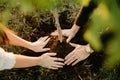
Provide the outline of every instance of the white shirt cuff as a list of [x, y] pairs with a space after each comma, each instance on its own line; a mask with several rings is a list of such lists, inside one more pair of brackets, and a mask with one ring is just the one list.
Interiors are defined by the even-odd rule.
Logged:
[[13, 68], [16, 62], [16, 59], [13, 53], [9, 52], [5, 52], [1, 47], [0, 49], [0, 70], [10, 69]]

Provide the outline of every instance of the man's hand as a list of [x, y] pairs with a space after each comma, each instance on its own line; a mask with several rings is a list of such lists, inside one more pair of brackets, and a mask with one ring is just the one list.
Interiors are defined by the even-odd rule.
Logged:
[[[62, 31], [62, 35], [68, 37], [66, 41], [66, 42], [70, 42], [71, 40], [76, 34], [79, 30], [80, 28], [78, 25], [74, 24], [71, 29], [63, 29]], [[55, 32], [51, 33], [51, 35], [58, 35], [58, 31], [56, 30]]]
[[74, 47], [76, 48], [65, 57], [65, 64], [69, 65], [72, 64], [72, 66], [73, 66], [79, 62], [86, 59], [93, 51], [94, 50], [88, 51], [88, 47], [90, 46], [86, 45], [80, 45], [72, 43], [69, 43]]
[[51, 69], [55, 69], [62, 68], [64, 64], [63, 61], [65, 60], [60, 58], [54, 57], [52, 56], [56, 56], [56, 53], [46, 53], [44, 54], [38, 58], [38, 65], [39, 65], [43, 67]]
[[[71, 39], [75, 36], [74, 32], [70, 29], [65, 29], [63, 30], [62, 31], [62, 35], [68, 37], [66, 41], [69, 42], [70, 42]], [[55, 32], [51, 33], [51, 35], [58, 35], [58, 31], [56, 30]]]

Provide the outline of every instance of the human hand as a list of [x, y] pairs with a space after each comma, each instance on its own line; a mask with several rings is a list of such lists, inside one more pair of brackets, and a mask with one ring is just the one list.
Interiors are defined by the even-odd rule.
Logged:
[[42, 66], [43, 67], [51, 69], [55, 69], [62, 68], [64, 64], [65, 63], [61, 63], [65, 60], [60, 58], [55, 57], [51, 57], [56, 55], [56, 53], [46, 53], [44, 54], [38, 58], [39, 62], [38, 65]]
[[91, 49], [87, 49], [91, 47], [88, 45], [80, 45], [72, 43], [69, 43], [74, 47], [76, 48], [65, 57], [65, 64], [69, 65], [72, 64], [72, 66], [73, 66], [79, 62], [86, 59], [93, 51], [92, 49], [90, 50]]
[[47, 44], [50, 39], [50, 38], [47, 37], [49, 36], [44, 36], [46, 37], [41, 37], [36, 41], [31, 43], [31, 45], [30, 49], [36, 52], [41, 52], [50, 50], [50, 48], [44, 48], [46, 44]]
[[[75, 35], [75, 33], [70, 29], [63, 29], [62, 31], [62, 35], [68, 37], [66, 41], [69, 42]], [[57, 30], [53, 32], [52, 31], [51, 35], [58, 35], [58, 31]]]
[[[79, 30], [80, 28], [80, 26], [79, 26], [75, 24], [74, 24], [71, 29], [63, 29], [62, 31], [62, 35], [68, 37], [66, 41], [66, 42], [70, 42], [71, 40], [76, 34]], [[56, 30], [55, 32], [51, 33], [51, 35], [58, 35], [58, 31]]]

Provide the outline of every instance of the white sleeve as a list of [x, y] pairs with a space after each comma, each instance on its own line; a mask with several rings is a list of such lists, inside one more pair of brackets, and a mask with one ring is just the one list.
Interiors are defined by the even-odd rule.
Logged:
[[1, 47], [0, 49], [0, 70], [10, 69], [13, 68], [16, 62], [16, 59], [13, 53], [9, 52], [5, 52]]

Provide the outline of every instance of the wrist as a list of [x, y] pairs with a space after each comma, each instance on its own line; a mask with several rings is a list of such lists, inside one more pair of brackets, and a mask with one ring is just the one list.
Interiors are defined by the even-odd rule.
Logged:
[[76, 34], [79, 30], [80, 28], [80, 26], [79, 26], [75, 24], [74, 24], [72, 28], [71, 29], [72, 32]]
[[44, 64], [44, 57], [40, 56], [38, 57], [36, 57], [36, 65], [38, 66], [42, 66], [43, 68]]
[[27, 42], [26, 44], [26, 48], [32, 50], [33, 52], [34, 48], [32, 44], [32, 42]]
[[41, 57], [36, 57], [35, 62], [36, 62], [36, 66], [41, 66], [41, 59], [42, 61]]
[[33, 66], [38, 66], [39, 62], [39, 61], [38, 57], [33, 57]]

